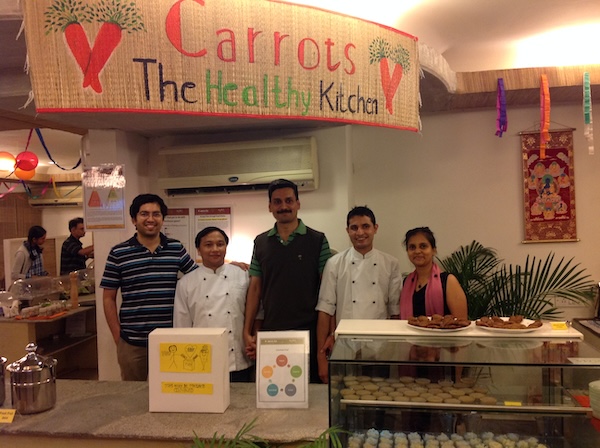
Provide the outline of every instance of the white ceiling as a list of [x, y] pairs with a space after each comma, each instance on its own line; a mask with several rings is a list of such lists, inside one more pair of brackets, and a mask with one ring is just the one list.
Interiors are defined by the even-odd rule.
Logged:
[[[419, 41], [441, 53], [454, 72], [465, 72], [541, 66], [560, 66], [562, 57], [572, 57], [582, 48], [588, 59], [584, 61], [570, 60], [566, 65], [600, 64], [600, 51], [596, 48], [600, 38], [600, 0], [368, 0], [305, 0], [293, 2], [313, 5], [391, 26], [418, 37]], [[20, 16], [19, 0], [0, 0], [0, 76], [21, 71], [25, 60], [25, 48], [23, 36], [15, 42]], [[262, 126], [279, 127], [294, 127], [293, 123], [284, 121], [268, 122], [258, 120], [204, 119], [169, 121], [167, 117], [162, 122], [164, 126], [188, 132], [199, 130], [216, 132], [228, 129]], [[51, 152], [60, 164], [68, 165], [78, 158], [80, 136], [47, 129], [42, 131]], [[24, 150], [29, 130], [18, 129], [22, 124], [0, 119], [0, 129], [10, 129], [0, 133], [0, 149], [15, 153]], [[11, 96], [0, 80], [0, 112], [23, 113], [20, 109], [26, 98]], [[531, 57], [521, 58], [516, 44], [527, 38], [532, 39], [546, 35], [534, 48], [534, 56], [542, 58], [540, 62]], [[140, 133], [149, 132], [156, 126], [155, 118], [137, 121], [132, 129]], [[31, 149], [38, 153], [42, 162], [49, 160], [34, 134]], [[570, 35], [559, 43], [552, 43], [548, 33], [566, 32]], [[574, 27], [587, 32], [583, 37], [575, 37]], [[32, 116], [30, 105], [26, 110]], [[81, 124], [73, 117], [73, 123]], [[308, 123], [313, 127], [319, 123]]]

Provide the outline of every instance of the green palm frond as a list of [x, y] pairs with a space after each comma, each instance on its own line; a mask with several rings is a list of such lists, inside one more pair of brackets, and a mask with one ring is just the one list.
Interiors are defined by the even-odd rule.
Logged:
[[468, 300], [469, 318], [474, 320], [484, 316], [502, 316], [519, 315], [534, 319], [541, 318], [549, 320], [560, 318], [561, 312], [554, 305], [553, 298], [562, 298], [577, 304], [587, 304], [593, 300], [593, 282], [583, 269], [571, 259], [567, 261], [563, 258], [555, 264], [555, 255], [551, 252], [543, 261], [528, 256], [524, 265], [503, 265], [493, 249], [485, 247], [474, 240], [469, 246], [463, 246], [446, 258], [439, 261], [444, 270], [456, 276], [464, 290]]
[[[193, 448], [269, 448], [269, 443], [263, 439], [249, 433], [256, 425], [257, 417], [249, 423], [244, 424], [233, 439], [225, 439], [225, 435], [219, 435], [215, 432], [211, 439], [200, 439], [194, 432]], [[315, 440], [299, 446], [299, 448], [342, 448], [343, 444], [340, 438], [340, 434], [349, 434], [349, 432], [344, 430], [341, 427], [335, 426], [327, 429]]]
[[327, 429], [315, 440], [306, 444], [300, 446], [300, 448], [342, 448], [343, 445], [339, 435], [344, 433], [348, 434], [348, 431], [343, 430], [341, 427], [335, 426]]
[[252, 429], [256, 426], [256, 418], [249, 423], [245, 423], [237, 433], [233, 439], [227, 440], [224, 435], [219, 435], [215, 432], [211, 439], [200, 439], [195, 432], [194, 434], [193, 445], [194, 448], [262, 448], [268, 446], [268, 443], [264, 440], [256, 436], [249, 434]]

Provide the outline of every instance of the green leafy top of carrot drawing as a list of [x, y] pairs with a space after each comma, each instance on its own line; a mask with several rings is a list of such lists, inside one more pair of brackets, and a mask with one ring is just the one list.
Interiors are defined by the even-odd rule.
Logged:
[[378, 63], [381, 59], [385, 58], [389, 58], [391, 53], [391, 47], [389, 43], [384, 39], [380, 37], [376, 37], [373, 41], [369, 46], [369, 60], [370, 64]]
[[401, 45], [399, 43], [392, 51], [391, 59], [396, 63], [402, 66], [404, 73], [410, 70], [410, 52]]
[[100, 22], [107, 22], [116, 24], [122, 29], [130, 33], [136, 31], [146, 31], [142, 16], [134, 1], [128, 0], [100, 0], [91, 7], [91, 15], [94, 20]]
[[67, 26], [74, 23], [78, 23], [91, 22], [90, 13], [90, 7], [80, 0], [55, 0], [52, 5], [48, 7], [44, 14], [46, 18], [44, 22], [47, 35], [51, 32], [64, 31]]

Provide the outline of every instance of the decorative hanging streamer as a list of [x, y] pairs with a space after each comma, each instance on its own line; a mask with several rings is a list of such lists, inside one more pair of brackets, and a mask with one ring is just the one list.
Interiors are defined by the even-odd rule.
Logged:
[[[69, 196], [81, 187], [81, 185], [77, 186], [76, 186], [70, 191], [63, 195], [60, 192], [58, 188], [54, 179], [55, 178], [51, 178], [51, 181], [54, 193], [55, 193], [56, 197], [60, 198], [64, 198]], [[45, 192], [46, 188], [48, 188], [48, 184], [42, 192], [42, 196]]]
[[541, 75], [540, 94], [540, 158], [545, 160], [545, 155], [546, 145], [550, 140], [549, 128], [550, 122], [550, 96], [547, 77], [545, 73]]
[[0, 194], [0, 199], [4, 198], [4, 196], [12, 192], [16, 187], [16, 185], [14, 185], [11, 187], [8, 186], [6, 182], [1, 183], [7, 188], [7, 192], [6, 190], [5, 192]]
[[35, 130], [42, 145], [45, 151], [49, 158], [54, 164], [56, 166], [64, 171], [76, 169], [81, 163], [81, 157], [78, 161], [72, 168], [65, 168], [61, 166], [54, 160], [49, 151], [46, 145], [40, 130], [39, 128], [35, 128]]
[[507, 120], [506, 101], [506, 97], [504, 83], [503, 78], [498, 78], [497, 87], [497, 101], [496, 105], [497, 111], [497, 118], [496, 122], [497, 126], [496, 136], [501, 137], [503, 133], [507, 131]]
[[585, 72], [583, 76], [583, 103], [584, 125], [584, 135], [588, 142], [589, 154], [594, 155], [593, 127], [592, 110], [591, 95], [590, 76], [588, 72]]

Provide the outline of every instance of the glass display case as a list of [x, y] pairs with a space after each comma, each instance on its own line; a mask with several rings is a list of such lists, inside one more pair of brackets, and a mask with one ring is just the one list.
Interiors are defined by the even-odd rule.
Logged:
[[443, 448], [460, 447], [523, 448], [564, 447], [583, 448], [600, 446], [600, 421], [593, 419], [589, 401], [588, 383], [600, 379], [600, 352], [585, 341], [580, 333], [570, 328], [560, 337], [548, 330], [516, 335], [485, 332], [475, 328], [456, 333], [405, 331], [396, 323], [397, 330], [381, 331], [382, 321], [373, 321], [374, 334], [364, 331], [352, 332], [352, 324], [345, 325], [346, 331], [339, 332], [329, 361], [330, 426], [338, 426], [349, 432], [343, 436], [344, 446], [355, 448], [393, 448], [398, 447]]

